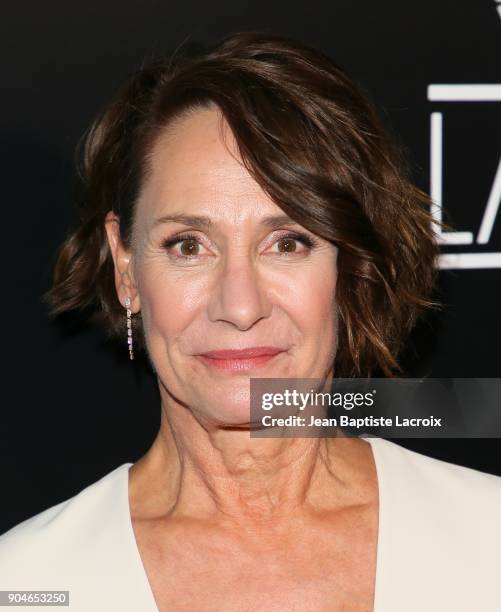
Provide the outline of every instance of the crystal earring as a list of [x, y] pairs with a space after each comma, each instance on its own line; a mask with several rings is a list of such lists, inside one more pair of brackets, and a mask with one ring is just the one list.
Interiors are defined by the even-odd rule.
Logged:
[[131, 315], [131, 311], [130, 307], [131, 303], [130, 297], [126, 297], [125, 303], [127, 320], [127, 344], [128, 342], [130, 360], [134, 359], [133, 351], [132, 328]]

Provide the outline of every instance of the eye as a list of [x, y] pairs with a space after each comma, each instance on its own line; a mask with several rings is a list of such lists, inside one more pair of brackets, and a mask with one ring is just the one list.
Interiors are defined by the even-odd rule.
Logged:
[[[316, 241], [305, 234], [291, 232], [284, 235], [280, 236], [278, 240], [273, 244], [277, 246], [279, 254], [299, 254], [302, 252], [311, 250], [316, 245]], [[298, 247], [298, 243], [304, 247], [306, 247], [306, 249]]]
[[[200, 247], [202, 246], [196, 235], [191, 234], [182, 234], [170, 239], [163, 240], [162, 247], [170, 253], [173, 253], [174, 256], [183, 259], [190, 259], [200, 255]], [[174, 249], [177, 245], [179, 245], [179, 249]]]

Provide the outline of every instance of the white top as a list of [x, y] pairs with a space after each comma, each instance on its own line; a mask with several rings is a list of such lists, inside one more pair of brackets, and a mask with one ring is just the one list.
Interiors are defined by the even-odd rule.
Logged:
[[[381, 438], [367, 438], [373, 449], [377, 471], [380, 503], [374, 612], [499, 612], [501, 608], [501, 477], [492, 475], [425, 456]], [[69, 610], [76, 612], [158, 612], [137, 546], [132, 526], [128, 494], [128, 471], [132, 463], [124, 463], [74, 496], [18, 524], [0, 537], [0, 590], [69, 590]], [[32, 607], [16, 606], [16, 610], [37, 610]]]

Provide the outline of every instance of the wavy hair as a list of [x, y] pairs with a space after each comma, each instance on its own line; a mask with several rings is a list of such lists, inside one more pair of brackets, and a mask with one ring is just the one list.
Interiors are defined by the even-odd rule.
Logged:
[[[436, 281], [437, 243], [429, 196], [412, 183], [404, 151], [388, 133], [367, 94], [328, 56], [296, 40], [260, 32], [238, 32], [210, 46], [185, 46], [170, 55], [153, 60], [133, 73], [99, 114], [80, 144], [78, 161], [81, 190], [79, 221], [58, 250], [52, 286], [44, 296], [52, 316], [71, 310], [92, 309], [92, 318], [103, 323], [110, 336], [126, 339], [125, 316], [115, 288], [113, 263], [104, 225], [105, 215], [112, 209], [120, 218], [120, 235], [125, 247], [131, 247], [136, 201], [148, 169], [148, 157], [154, 142], [169, 123], [190, 110], [218, 106], [233, 131], [244, 165], [263, 190], [296, 222], [339, 247], [336, 297], [339, 319], [335, 377], [369, 376], [377, 368], [387, 377], [403, 372], [397, 360], [404, 341], [422, 312], [441, 305], [431, 297]], [[132, 316], [136, 350], [146, 347], [140, 312]]]

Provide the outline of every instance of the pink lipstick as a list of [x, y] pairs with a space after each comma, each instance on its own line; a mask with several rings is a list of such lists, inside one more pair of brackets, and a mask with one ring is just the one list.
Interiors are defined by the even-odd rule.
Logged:
[[282, 348], [270, 346], [262, 346], [243, 349], [228, 349], [208, 351], [197, 356], [206, 364], [223, 370], [238, 372], [244, 372], [258, 368], [269, 362], [279, 354], [286, 351]]

